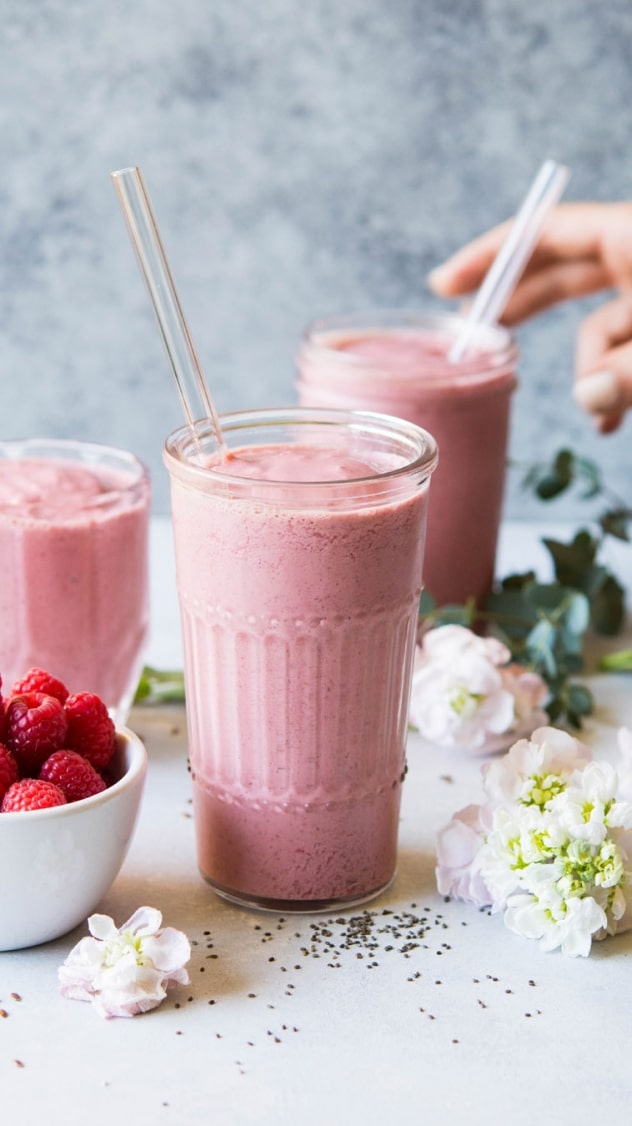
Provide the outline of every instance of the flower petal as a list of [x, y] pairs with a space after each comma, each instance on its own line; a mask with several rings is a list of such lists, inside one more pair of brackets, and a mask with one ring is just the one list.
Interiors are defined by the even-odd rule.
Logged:
[[158, 931], [162, 922], [162, 915], [160, 911], [151, 907], [144, 906], [137, 909], [134, 913], [120, 929], [123, 932], [128, 930], [135, 934], [144, 935], [142, 934], [153, 935]]
[[112, 937], [117, 933], [117, 929], [112, 918], [108, 916], [100, 914], [93, 914], [87, 920], [89, 929], [94, 938], [102, 941]]

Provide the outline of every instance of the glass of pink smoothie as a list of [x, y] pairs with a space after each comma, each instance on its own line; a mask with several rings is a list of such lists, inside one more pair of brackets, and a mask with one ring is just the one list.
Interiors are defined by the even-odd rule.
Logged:
[[34, 439], [0, 442], [0, 671], [5, 691], [32, 666], [42, 667], [64, 682], [70, 692], [89, 691], [100, 695], [120, 725], [127, 716], [142, 667], [142, 655], [148, 624], [148, 531], [150, 487], [146, 468], [129, 452], [79, 441]]
[[296, 409], [250, 411], [224, 416], [220, 422], [230, 452], [222, 457], [209, 424], [177, 430], [165, 443], [165, 460], [171, 479], [177, 577], [184, 643], [186, 696], [199, 868], [216, 891], [232, 901], [265, 909], [307, 911], [366, 901], [387, 887], [394, 874], [411, 676], [422, 575], [425, 518], [430, 477], [438, 457], [435, 439], [416, 426], [383, 415]]
[[505, 478], [511, 399], [516, 383], [517, 348], [510, 333], [498, 326], [478, 328], [464, 360], [450, 364], [446, 354], [465, 322], [459, 316], [408, 311], [371, 311], [325, 318], [312, 324], [305, 332], [298, 358], [298, 392], [301, 405], [382, 411], [411, 421], [433, 433], [441, 452], [441, 461], [434, 479], [424, 571], [426, 589], [439, 604], [463, 603], [471, 597], [480, 603], [492, 588]]

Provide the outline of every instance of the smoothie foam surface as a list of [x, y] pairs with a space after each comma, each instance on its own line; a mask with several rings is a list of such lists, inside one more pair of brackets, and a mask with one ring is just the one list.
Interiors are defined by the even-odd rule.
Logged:
[[57, 523], [61, 521], [96, 515], [98, 511], [121, 503], [121, 493], [132, 485], [132, 477], [109, 470], [94, 471], [88, 467], [54, 459], [20, 459], [16, 460], [0, 460], [0, 515]]

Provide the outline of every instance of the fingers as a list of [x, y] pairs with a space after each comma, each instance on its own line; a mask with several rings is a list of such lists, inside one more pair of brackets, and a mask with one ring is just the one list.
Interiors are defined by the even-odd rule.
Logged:
[[627, 409], [632, 406], [632, 296], [623, 296], [599, 308], [586, 318], [579, 328], [576, 359], [576, 378], [573, 395], [577, 402], [592, 415], [600, 432], [609, 433], [618, 428]]
[[446, 261], [431, 272], [427, 280], [434, 292], [441, 296], [448, 297], [462, 296], [471, 293], [477, 288], [485, 275], [508, 232], [510, 225], [507, 221], [473, 240], [461, 248]]
[[[607, 288], [619, 290], [623, 295], [586, 318], [579, 330], [574, 397], [592, 415], [599, 431], [608, 433], [618, 428], [627, 409], [632, 405], [632, 201], [620, 203], [574, 203], [557, 206], [547, 219], [534, 252], [503, 314], [502, 322], [510, 326], [568, 299], [582, 297]], [[456, 297], [469, 294], [479, 287], [510, 229], [510, 220], [483, 234], [465, 246], [430, 274], [428, 283], [439, 296]]]
[[[583, 296], [611, 283], [608, 268], [603, 259], [604, 232], [615, 224], [618, 206], [596, 203], [563, 204], [554, 209], [544, 226], [537, 245], [503, 319], [507, 324], [513, 324], [570, 297]], [[507, 221], [468, 243], [429, 275], [429, 284], [438, 295], [448, 297], [465, 295], [478, 288], [510, 229], [511, 221]]]
[[517, 286], [505, 309], [501, 319], [503, 324], [512, 326], [520, 323], [528, 318], [571, 298], [579, 298], [598, 292], [608, 285], [608, 274], [601, 263], [589, 260], [580, 260], [571, 262], [557, 263], [525, 274]]

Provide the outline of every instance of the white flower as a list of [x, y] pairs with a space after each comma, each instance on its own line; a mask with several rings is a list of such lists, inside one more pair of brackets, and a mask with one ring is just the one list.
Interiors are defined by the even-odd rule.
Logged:
[[188, 984], [189, 978], [185, 966], [190, 957], [190, 944], [183, 933], [173, 928], [161, 928], [162, 918], [160, 911], [150, 907], [140, 907], [119, 930], [109, 916], [94, 914], [87, 920], [92, 937], [85, 937], [74, 947], [59, 970], [62, 997], [91, 1001], [102, 1017], [130, 1017], [154, 1008], [160, 1004], [171, 984]]
[[592, 762], [588, 749], [565, 732], [549, 727], [536, 730], [530, 740], [519, 740], [502, 759], [482, 767], [487, 802], [460, 810], [438, 836], [438, 890], [503, 913], [507, 928], [521, 935], [537, 939], [544, 950], [560, 949], [569, 956], [587, 956], [594, 940], [632, 928], [632, 734], [623, 728], [618, 736], [623, 760], [619, 771], [609, 764]]
[[498, 806], [493, 813], [491, 830], [487, 836], [479, 858], [479, 866], [482, 876], [492, 895], [493, 911], [504, 908], [510, 896], [524, 887], [529, 887], [534, 871], [554, 860], [558, 849], [565, 839], [554, 819], [545, 815], [536, 807], [526, 807], [518, 805]]
[[484, 787], [489, 799], [498, 802], [519, 800], [526, 804], [535, 804], [543, 807], [564, 788], [567, 779], [576, 768], [580, 768], [590, 760], [590, 751], [580, 742], [565, 732], [552, 727], [541, 727], [532, 732], [530, 739], [521, 739], [513, 745], [505, 756], [483, 766]]
[[552, 799], [549, 808], [566, 828], [569, 834], [577, 839], [599, 844], [604, 841], [610, 827], [632, 828], [632, 804], [626, 801], [619, 801], [616, 797], [619, 782], [617, 772], [610, 764], [591, 762], [581, 771], [574, 771], [565, 789]]
[[428, 630], [418, 651], [411, 698], [410, 720], [426, 740], [440, 746], [459, 746], [485, 753], [505, 749], [509, 733], [513, 739], [520, 731], [530, 732], [547, 718], [539, 708], [547, 693], [546, 686], [539, 676], [511, 663], [509, 650], [495, 638], [482, 638], [463, 626], [447, 625]]
[[559, 899], [554, 910], [552, 903], [553, 895], [546, 904], [530, 894], [521, 894], [510, 898], [505, 915], [505, 923], [510, 930], [525, 937], [538, 939], [542, 950], [549, 951], [561, 947], [563, 953], [569, 956], [587, 956], [590, 952], [593, 935], [606, 926], [606, 916], [603, 910], [592, 897], [572, 898], [566, 901]]

